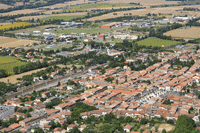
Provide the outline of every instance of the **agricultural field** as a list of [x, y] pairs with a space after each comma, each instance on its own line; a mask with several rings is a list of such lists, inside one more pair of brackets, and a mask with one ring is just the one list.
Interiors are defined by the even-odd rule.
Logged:
[[43, 21], [51, 19], [65, 19], [63, 20], [68, 21], [72, 19], [73, 18], [75, 18], [79, 16], [83, 16], [87, 14], [86, 12], [79, 12], [75, 13], [68, 13], [56, 14], [46, 15], [32, 16], [27, 16], [18, 18], [15, 20], [23, 20], [21, 21], [27, 20], [31, 20], [33, 17], [35, 20], [39, 19], [43, 20]]
[[36, 23], [22, 22], [17, 22], [15, 23], [6, 25], [0, 26], [0, 30], [9, 30], [10, 28], [14, 28], [12, 29], [19, 27], [26, 27], [24, 26], [36, 25], [40, 23]]
[[3, 13], [1, 13], [2, 16], [13, 15], [23, 14], [32, 13], [38, 12], [41, 10], [33, 9], [26, 9], [22, 10], [17, 10], [9, 12]]
[[83, 9], [84, 10], [92, 8], [100, 8], [115, 7], [128, 7], [137, 6], [134, 4], [120, 3], [91, 3], [87, 4], [79, 5], [68, 7], [66, 8], [69, 9]]
[[27, 62], [22, 62], [13, 58], [9, 57], [1, 57], [0, 55], [0, 69], [5, 69], [6, 70], [8, 74], [13, 74], [13, 68], [17, 66], [21, 66], [27, 64]]
[[4, 4], [1, 4], [0, 2], [0, 9], [6, 9], [10, 7], [12, 7], [12, 6]]
[[200, 38], [200, 27], [184, 27], [186, 28], [182, 28], [174, 30], [169, 31], [165, 33], [164, 34], [164, 35], [171, 36], [177, 38], [193, 39]]
[[141, 3], [139, 4], [147, 6], [150, 5], [156, 5], [171, 4], [177, 4], [178, 2], [177, 1], [173, 1], [159, 0], [133, 0], [135, 1], [131, 0], [110, 0], [108, 1], [104, 1], [104, 3], [130, 3], [132, 2], [137, 3]]
[[166, 47], [172, 45], [178, 44], [180, 42], [177, 41], [165, 40], [154, 37], [150, 37], [148, 38], [137, 42], [139, 46], [140, 45], [151, 46], [155, 47], [153, 46], [162, 47], [164, 45]]
[[2, 37], [1, 35], [0, 40], [0, 47], [6, 48], [7, 47], [17, 47], [32, 43], [37, 42], [35, 43], [39, 43], [37, 41], [22, 39], [12, 38], [6, 37]]
[[11, 24], [11, 22], [6, 22], [8, 23], [0, 23], [0, 26]]
[[7, 33], [23, 33], [21, 32], [26, 33], [32, 33], [33, 31], [37, 31], [38, 30], [42, 32], [45, 31], [46, 28], [53, 27], [57, 27], [60, 25], [42, 25], [44, 26], [39, 26], [32, 28], [21, 29], [13, 31], [7, 31]]
[[[101, 16], [93, 17], [86, 20], [89, 21], [101, 20], [115, 18], [124, 16], [124, 14], [130, 14], [130, 12], [132, 16], [136, 15], [140, 16], [144, 16], [149, 13], [154, 14], [152, 13], [156, 14], [160, 14], [159, 13], [163, 14], [163, 16], [170, 18], [173, 16], [169, 14], [178, 15], [185, 15], [200, 16], [200, 12], [188, 11], [182, 11], [184, 7], [200, 8], [200, 5], [194, 5], [192, 6], [182, 6], [170, 7], [166, 7], [160, 8], [162, 7], [154, 8], [150, 8], [134, 10], [126, 11], [122, 11], [116, 12], [105, 14]], [[117, 13], [117, 15], [113, 15], [113, 13]]]

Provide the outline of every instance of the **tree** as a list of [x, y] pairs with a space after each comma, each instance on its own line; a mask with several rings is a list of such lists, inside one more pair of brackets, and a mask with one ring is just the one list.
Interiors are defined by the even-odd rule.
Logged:
[[23, 117], [21, 115], [18, 120], [18, 121], [22, 121], [23, 119]]
[[174, 123], [174, 121], [170, 119], [171, 120], [167, 120], [167, 123], [173, 125]]
[[148, 119], [144, 118], [142, 118], [140, 122], [142, 126], [143, 125], [144, 125], [148, 123]]
[[179, 116], [177, 121], [176, 124], [175, 128], [174, 133], [192, 133], [190, 132], [194, 130], [196, 126], [194, 120], [190, 117], [189, 117], [186, 115], [182, 115], [180, 116]]
[[172, 102], [168, 99], [167, 101], [166, 99], [163, 103], [163, 104], [170, 105], [171, 105]]
[[102, 69], [102, 74], [105, 74], [106, 70], [105, 72], [105, 69]]
[[19, 107], [17, 106], [15, 106], [14, 111], [16, 112]]
[[168, 132], [164, 129], [163, 128], [162, 133], [166, 133]]
[[70, 129], [70, 133], [81, 133], [79, 129], [77, 128], [79, 127], [74, 127], [71, 131]]
[[35, 129], [34, 133], [44, 133], [43, 129], [38, 127], [38, 128]]

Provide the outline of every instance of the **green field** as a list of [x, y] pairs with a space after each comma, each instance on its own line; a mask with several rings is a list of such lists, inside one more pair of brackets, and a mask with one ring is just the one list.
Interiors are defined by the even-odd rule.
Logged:
[[66, 8], [69, 9], [84, 9], [85, 10], [86, 9], [95, 8], [99, 8], [114, 7], [128, 7], [139, 6], [139, 5], [124, 3], [88, 3], [90, 4], [79, 5], [68, 7]]
[[150, 37], [148, 38], [137, 42], [139, 46], [140, 45], [151, 46], [155, 46], [162, 47], [163, 44], [165, 47], [176, 44], [181, 43], [178, 41], [165, 40], [154, 37]]
[[8, 74], [13, 74], [13, 68], [17, 66], [21, 66], [26, 64], [26, 62], [22, 62], [11, 57], [1, 57], [0, 55], [0, 69], [5, 69], [6, 70]]
[[87, 15], [75, 15], [71, 16], [52, 16], [40, 19], [43, 21], [46, 21], [52, 19], [50, 20], [57, 19], [63, 19], [65, 21], [71, 21], [73, 19], [79, 18], [83, 18]]

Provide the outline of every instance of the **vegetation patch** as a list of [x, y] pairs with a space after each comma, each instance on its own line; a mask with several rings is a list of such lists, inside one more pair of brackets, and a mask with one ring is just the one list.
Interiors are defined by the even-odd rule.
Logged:
[[38, 24], [40, 23], [36, 23], [22, 22], [19, 22], [15, 23], [6, 25], [0, 26], [0, 30], [12, 30], [20, 28], [26, 28], [30, 26], [40, 25]]
[[181, 42], [177, 41], [165, 40], [154, 37], [149, 37], [149, 38], [136, 42], [139, 44], [137, 45], [142, 45], [156, 47], [154, 46], [160, 47], [165, 46], [165, 47], [173, 45], [180, 43]]
[[86, 9], [95, 8], [99, 8], [114, 7], [126, 7], [124, 6], [128, 7], [129, 5], [129, 7], [134, 6], [136, 6], [136, 4], [120, 3], [88, 3], [90, 4], [78, 5], [67, 8], [70, 9]]
[[196, 38], [200, 38], [200, 27], [187, 27], [185, 28], [177, 29], [169, 31], [163, 34], [165, 35], [174, 37], [183, 38], [189, 38], [193, 39]]
[[5, 71], [9, 74], [13, 74], [13, 68], [17, 66], [21, 66], [27, 64], [26, 62], [22, 62], [18, 60], [12, 58], [6, 57], [1, 57], [0, 55], [0, 69], [2, 69], [7, 70]]
[[51, 20], [55, 19], [53, 20], [59, 20], [70, 21], [74, 19], [81, 18], [83, 18], [87, 15], [75, 15], [71, 16], [52, 16], [40, 19], [43, 21]]

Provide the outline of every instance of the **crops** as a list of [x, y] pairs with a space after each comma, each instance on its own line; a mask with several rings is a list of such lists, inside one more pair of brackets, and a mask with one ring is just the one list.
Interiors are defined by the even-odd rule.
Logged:
[[140, 45], [151, 46], [156, 47], [154, 46], [161, 47], [164, 45], [166, 47], [172, 45], [178, 44], [180, 42], [177, 41], [165, 40], [154, 37], [150, 37], [148, 38], [137, 42], [139, 46]]
[[13, 74], [13, 68], [17, 66], [21, 66], [26, 64], [26, 62], [22, 62], [18, 60], [8, 57], [1, 57], [0, 55], [0, 69], [2, 69], [7, 70], [5, 71], [9, 74]]
[[0, 30], [9, 30], [11, 27], [12, 29], [19, 28], [24, 28], [28, 26], [34, 25], [38, 25], [40, 23], [36, 23], [22, 22], [19, 22], [15, 23], [6, 25], [0, 26]]
[[200, 38], [200, 27], [185, 27], [187, 28], [178, 29], [169, 31], [163, 34], [165, 35], [174, 37], [178, 38], [182, 38], [191, 39]]
[[5, 37], [1, 36], [0, 39], [0, 47], [6, 48], [7, 47], [18, 47], [32, 43], [37, 42], [35, 43], [39, 43], [39, 42], [34, 40], [20, 39], [15, 38]]
[[83, 18], [87, 15], [80, 15], [66, 16], [60, 16], [56, 15], [58, 16], [52, 16], [41, 19], [42, 21], [51, 20], [49, 19], [53, 20], [54, 18], [54, 20], [59, 19], [63, 19], [65, 21], [71, 21], [73, 19], [79, 18]]
[[70, 9], [82, 9], [86, 10], [85, 9], [95, 8], [99, 8], [114, 7], [128, 7], [137, 6], [133, 4], [121, 3], [90, 3], [88, 4], [78, 5], [67, 8]]

